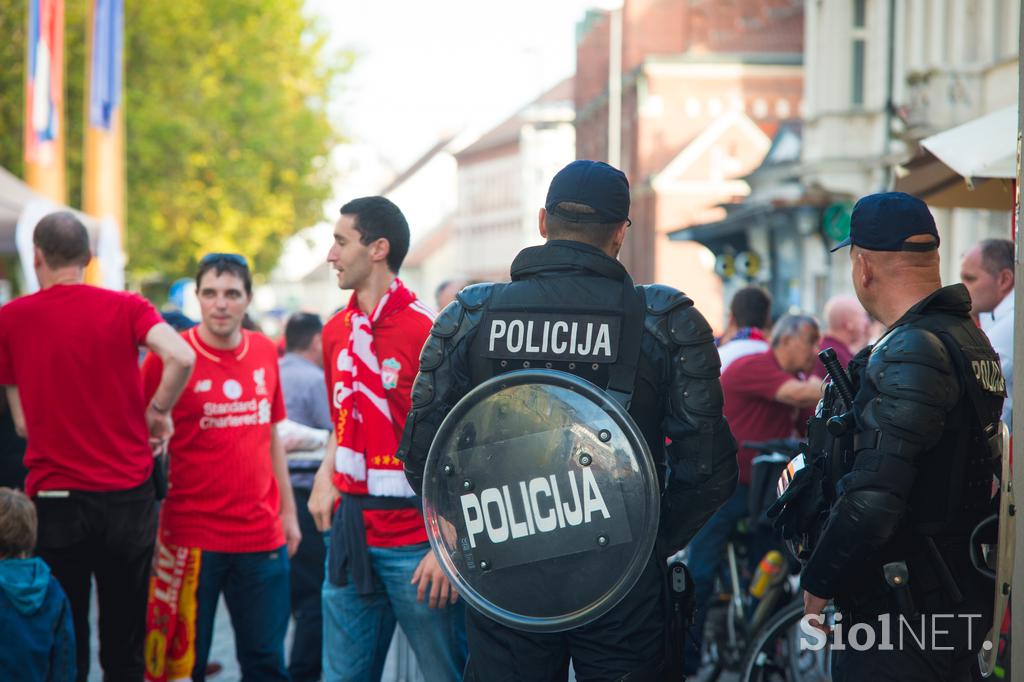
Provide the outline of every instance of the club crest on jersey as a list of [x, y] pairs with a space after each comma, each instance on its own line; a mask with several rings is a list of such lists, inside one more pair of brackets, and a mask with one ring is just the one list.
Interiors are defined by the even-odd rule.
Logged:
[[398, 386], [399, 373], [401, 369], [401, 364], [396, 358], [387, 358], [381, 364], [381, 377], [384, 390], [393, 390]]
[[260, 368], [253, 371], [253, 378], [255, 385], [255, 391], [257, 395], [267, 395], [266, 378], [266, 368]]
[[241, 397], [243, 390], [241, 384], [237, 381], [233, 379], [229, 379], [224, 382], [222, 389], [225, 396], [230, 400], [236, 400]]

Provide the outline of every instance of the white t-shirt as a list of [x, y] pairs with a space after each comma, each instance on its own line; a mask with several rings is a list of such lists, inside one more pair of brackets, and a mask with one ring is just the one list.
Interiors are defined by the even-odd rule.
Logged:
[[743, 339], [731, 340], [718, 348], [721, 361], [721, 371], [724, 372], [728, 365], [737, 359], [745, 356], [767, 351], [769, 348], [769, 342], [762, 340], [749, 339]]
[[1006, 385], [1007, 397], [1004, 402], [1002, 419], [1009, 427], [1011, 424], [1012, 408], [1013, 341], [1014, 293], [1012, 290], [996, 307], [991, 313], [982, 313], [979, 317], [981, 327], [988, 337], [994, 349], [1000, 357], [1000, 362]]

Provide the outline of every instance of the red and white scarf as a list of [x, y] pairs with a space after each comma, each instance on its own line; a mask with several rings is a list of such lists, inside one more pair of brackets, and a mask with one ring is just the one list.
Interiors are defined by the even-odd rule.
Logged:
[[342, 384], [338, 423], [338, 446], [335, 460], [337, 472], [349, 478], [354, 485], [352, 493], [391, 497], [414, 497], [415, 493], [408, 484], [402, 464], [395, 456], [400, 443], [383, 384], [380, 365], [374, 344], [373, 327], [377, 322], [400, 312], [417, 299], [397, 277], [369, 316], [359, 310], [356, 294], [352, 296], [344, 313], [348, 318], [351, 329], [347, 348], [340, 352], [337, 359], [338, 381]]

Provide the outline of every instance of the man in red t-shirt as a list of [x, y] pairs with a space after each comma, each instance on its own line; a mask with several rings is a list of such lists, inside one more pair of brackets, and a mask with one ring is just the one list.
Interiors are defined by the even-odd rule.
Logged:
[[[396, 276], [409, 247], [409, 227], [399, 208], [384, 197], [367, 197], [347, 202], [334, 229], [334, 244], [327, 255], [342, 289], [353, 290], [348, 306], [329, 321], [323, 331], [324, 366], [334, 431], [310, 496], [309, 509], [320, 530], [328, 531], [328, 565], [323, 591], [323, 674], [325, 680], [379, 680], [396, 619], [407, 636], [426, 679], [439, 682], [461, 679], [466, 653], [463, 609], [429, 546], [421, 513], [396, 453], [411, 403], [411, 389], [419, 367], [419, 353], [430, 331], [434, 316]], [[423, 602], [429, 586], [429, 601]]]
[[[0, 384], [5, 385], [17, 431], [28, 439], [24, 461], [28, 471], [25, 491], [34, 498], [38, 513], [38, 554], [46, 561], [69, 597], [75, 627], [78, 680], [86, 680], [89, 673], [89, 612], [91, 581], [96, 579], [100, 614], [100, 660], [107, 680], [142, 679], [146, 594], [157, 521], [152, 446], [160, 446], [172, 433], [169, 411], [186, 384], [195, 356], [149, 302], [137, 295], [84, 285], [84, 270], [91, 257], [87, 230], [72, 213], [62, 212], [45, 216], [33, 231], [34, 265], [41, 290], [0, 307]], [[139, 346], [147, 346], [167, 367], [157, 381], [149, 404], [145, 403], [138, 371]]]
[[[218, 599], [223, 592], [232, 620], [239, 662], [243, 677], [262, 680], [289, 680], [284, 658], [284, 640], [290, 614], [289, 558], [301, 540], [283, 445], [277, 434], [276, 424], [286, 418], [275, 345], [263, 335], [242, 329], [242, 321], [252, 296], [250, 271], [246, 259], [236, 254], [209, 254], [200, 261], [197, 277], [197, 293], [202, 315], [200, 324], [182, 334], [197, 355], [195, 370], [172, 414], [176, 430], [168, 445], [171, 459], [169, 493], [160, 514], [160, 557], [171, 556], [180, 548], [201, 549], [195, 600], [195, 657], [192, 679], [204, 680]], [[154, 389], [162, 370], [160, 359], [148, 357], [142, 368], [146, 392]]]
[[[817, 359], [819, 328], [813, 317], [800, 315], [785, 315], [773, 326], [770, 350], [736, 359], [721, 375], [724, 398], [724, 413], [738, 445], [739, 482], [733, 495], [712, 517], [691, 541], [688, 565], [694, 578], [696, 608], [691, 633], [694, 643], [688, 646], [687, 671], [695, 675], [700, 647], [707, 602], [714, 584], [724, 546], [739, 521], [748, 515], [748, 501], [752, 459], [756, 453], [745, 444], [792, 437], [804, 433], [811, 409], [821, 397], [822, 378], [812, 375]], [[750, 558], [756, 563], [768, 547], [755, 536]]]
[[[827, 327], [818, 345], [823, 349], [833, 348], [841, 366], [845, 369], [854, 356], [869, 343], [871, 331], [871, 318], [854, 295], [835, 295], [826, 302], [823, 313]], [[827, 372], [819, 359], [816, 363], [815, 375], [826, 378]]]

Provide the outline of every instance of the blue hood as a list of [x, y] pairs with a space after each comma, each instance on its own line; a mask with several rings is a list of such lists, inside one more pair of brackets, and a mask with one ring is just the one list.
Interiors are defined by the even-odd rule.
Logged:
[[7, 597], [19, 613], [26, 615], [32, 615], [40, 609], [46, 596], [50, 579], [50, 570], [47, 564], [39, 557], [29, 559], [8, 559], [0, 561], [0, 589]]

